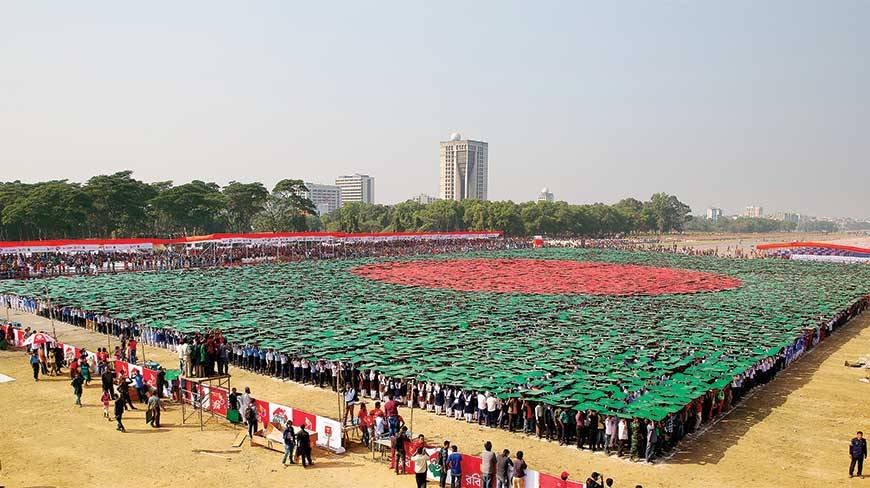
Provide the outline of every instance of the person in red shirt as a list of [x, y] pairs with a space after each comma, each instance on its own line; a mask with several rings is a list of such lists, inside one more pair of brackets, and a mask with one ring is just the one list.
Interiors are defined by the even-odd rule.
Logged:
[[364, 445], [368, 446], [370, 436], [369, 433], [369, 428], [372, 422], [371, 417], [369, 413], [366, 408], [366, 404], [361, 402], [359, 411], [357, 415], [357, 423], [360, 430], [361, 436], [361, 440]]
[[398, 403], [391, 397], [389, 401], [384, 406], [384, 410], [389, 430], [390, 437], [395, 436], [399, 430], [400, 426], [399, 424]]
[[134, 364], [137, 363], [137, 341], [132, 337], [128, 342], [128, 355], [130, 362]]

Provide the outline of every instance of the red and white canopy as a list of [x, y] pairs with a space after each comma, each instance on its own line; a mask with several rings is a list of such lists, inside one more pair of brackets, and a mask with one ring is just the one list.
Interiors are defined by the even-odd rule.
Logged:
[[49, 335], [41, 332], [37, 332], [28, 337], [23, 344], [25, 346], [33, 345], [31, 346], [40, 346], [44, 344], [49, 344], [51, 345], [56, 344], [57, 341]]

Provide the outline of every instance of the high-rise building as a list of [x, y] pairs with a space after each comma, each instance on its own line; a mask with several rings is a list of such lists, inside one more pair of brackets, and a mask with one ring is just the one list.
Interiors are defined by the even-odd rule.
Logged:
[[778, 212], [773, 216], [777, 220], [798, 224], [801, 222], [802, 218], [801, 214], [797, 213], [783, 212]]
[[706, 219], [709, 220], [716, 221], [722, 217], [723, 213], [721, 209], [711, 207], [706, 209]]
[[322, 216], [330, 213], [341, 207], [341, 190], [338, 186], [332, 185], [328, 185], [305, 182], [305, 186], [309, 190], [302, 195], [310, 199], [315, 205], [318, 215]]
[[488, 188], [488, 143], [484, 142], [465, 139], [458, 133], [453, 133], [448, 141], [441, 141], [440, 146], [440, 183], [439, 188], [440, 198], [459, 201], [469, 199], [487, 200]]
[[336, 184], [340, 189], [341, 201], [341, 205], [354, 202], [370, 203], [374, 203], [374, 178], [370, 176], [356, 173], [352, 175], [341, 176], [336, 179]]
[[743, 216], [751, 218], [763, 218], [763, 207], [759, 206], [747, 206], [744, 211]]
[[554, 202], [554, 194], [546, 187], [544, 187], [539, 194], [537, 201], [540, 202]]
[[425, 193], [421, 193], [421, 194], [409, 199], [414, 201], [423, 205], [427, 205], [435, 202], [441, 199], [440, 198], [429, 195]]

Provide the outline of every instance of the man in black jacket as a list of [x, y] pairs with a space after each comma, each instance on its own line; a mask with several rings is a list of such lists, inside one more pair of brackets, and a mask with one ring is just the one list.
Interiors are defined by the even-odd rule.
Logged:
[[300, 456], [303, 467], [312, 465], [310, 439], [309, 435], [305, 428], [304, 424], [301, 424], [299, 430], [296, 435], [297, 440], [296, 445], [297, 452]]
[[115, 418], [117, 422], [117, 430], [122, 432], [126, 432], [125, 428], [122, 423], [122, 417], [125, 409], [124, 400], [121, 396], [115, 402], [114, 406], [114, 410]]
[[863, 432], [858, 431], [855, 438], [851, 439], [849, 451], [851, 458], [849, 473], [850, 478], [853, 477], [854, 469], [857, 463], [857, 476], [862, 477], [863, 460], [867, 458], [867, 446], [866, 441], [863, 437]]

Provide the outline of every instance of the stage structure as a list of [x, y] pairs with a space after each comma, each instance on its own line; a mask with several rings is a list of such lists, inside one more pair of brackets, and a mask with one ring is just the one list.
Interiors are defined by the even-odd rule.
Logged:
[[[205, 425], [213, 421], [226, 420], [226, 417], [218, 414], [218, 412], [227, 410], [226, 404], [221, 408], [214, 408], [212, 403], [217, 397], [212, 395], [213, 392], [231, 392], [231, 374], [197, 378], [189, 378], [183, 376], [179, 378], [180, 388], [180, 396], [182, 408], [182, 424], [198, 421], [202, 431]], [[219, 398], [225, 398], [222, 394]]]

